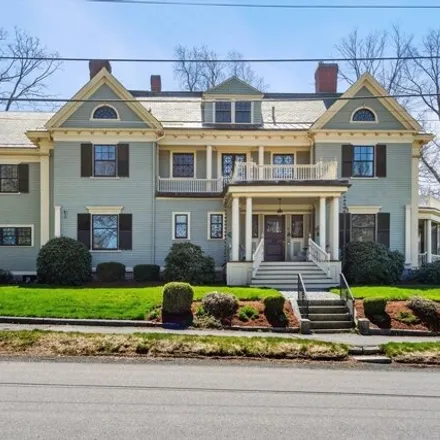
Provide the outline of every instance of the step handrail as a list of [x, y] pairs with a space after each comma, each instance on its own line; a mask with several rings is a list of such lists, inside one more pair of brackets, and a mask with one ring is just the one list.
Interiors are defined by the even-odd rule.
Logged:
[[301, 313], [301, 315], [308, 319], [309, 311], [309, 302], [307, 294], [307, 291], [305, 287], [301, 273], [298, 273], [297, 282], [297, 287], [298, 297], [297, 301], [299, 306], [303, 306], [304, 313]]
[[257, 273], [262, 262], [264, 258], [264, 234], [262, 234], [261, 238], [253, 254], [253, 259], [252, 257], [253, 263], [253, 277], [255, 277], [256, 273]]
[[326, 273], [326, 275], [330, 277], [330, 255], [323, 249], [309, 236], [308, 243], [308, 260], [313, 262]]
[[355, 300], [350, 288], [350, 287], [343, 273], [341, 271], [340, 276], [340, 282], [339, 291], [341, 300], [345, 302], [350, 314], [353, 321], [357, 320], [356, 319], [356, 315]]

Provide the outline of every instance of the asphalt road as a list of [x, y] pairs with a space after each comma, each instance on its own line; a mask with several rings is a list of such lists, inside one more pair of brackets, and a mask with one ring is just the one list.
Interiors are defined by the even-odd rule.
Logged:
[[0, 436], [1, 440], [56, 439], [202, 439], [274, 439], [376, 439], [440, 439], [440, 370], [399, 370], [392, 368], [361, 369], [332, 367], [310, 367], [226, 364], [222, 362], [205, 364], [169, 362], [144, 363], [62, 362], [34, 362], [0, 361]]

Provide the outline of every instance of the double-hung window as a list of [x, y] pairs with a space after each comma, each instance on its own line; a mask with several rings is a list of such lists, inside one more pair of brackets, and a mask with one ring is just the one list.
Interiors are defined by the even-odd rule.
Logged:
[[94, 145], [94, 176], [99, 177], [117, 177], [117, 149], [116, 145]]
[[13, 247], [28, 246], [32, 246], [32, 227], [28, 226], [24, 227], [18, 226], [2, 226], [0, 229], [0, 246], [9, 246]]
[[173, 213], [173, 240], [185, 239], [190, 239], [189, 227], [190, 217], [189, 213]]
[[376, 241], [376, 214], [352, 214], [351, 219], [351, 224], [352, 230], [351, 237], [352, 241], [371, 242]]
[[232, 121], [232, 103], [229, 101], [217, 101], [215, 104], [215, 121], [218, 123], [231, 123]]
[[251, 119], [252, 105], [250, 101], [238, 101], [236, 102], [235, 103], [235, 123], [251, 123]]
[[118, 215], [92, 215], [92, 250], [118, 250]]
[[194, 153], [172, 153], [172, 177], [177, 178], [195, 178], [195, 168]]
[[19, 192], [19, 184], [18, 165], [0, 165], [0, 192], [5, 193], [14, 193]]
[[224, 237], [224, 219], [223, 214], [219, 213], [209, 213], [209, 239], [223, 239]]
[[374, 146], [353, 146], [353, 177], [374, 177]]
[[250, 124], [252, 121], [252, 101], [215, 101], [215, 123], [238, 124]]

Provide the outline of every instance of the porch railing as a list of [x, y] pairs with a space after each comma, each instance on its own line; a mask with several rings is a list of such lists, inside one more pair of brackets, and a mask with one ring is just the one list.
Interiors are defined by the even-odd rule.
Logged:
[[[418, 260], [419, 266], [420, 266], [427, 263], [428, 261], [428, 256], [426, 251], [425, 253], [423, 253], [418, 255]], [[432, 254], [431, 257], [431, 262], [433, 262], [440, 261], [440, 255], [434, 254]]]
[[263, 260], [264, 256], [264, 235], [262, 235], [260, 240], [253, 254], [253, 277], [255, 276]]
[[168, 178], [157, 177], [157, 192], [174, 193], [222, 193], [224, 186], [224, 178], [214, 179]]
[[337, 179], [337, 161], [326, 162], [320, 161], [315, 164], [299, 165], [264, 165], [260, 166], [253, 162], [239, 162], [235, 164], [234, 172], [231, 180], [232, 184], [246, 181], [287, 181], [332, 180]]
[[340, 297], [346, 304], [350, 314], [353, 321], [356, 319], [356, 316], [355, 301], [350, 288], [346, 279], [343, 273], [340, 273]]
[[309, 261], [312, 261], [319, 267], [330, 277], [330, 255], [309, 237], [308, 244], [308, 257]]

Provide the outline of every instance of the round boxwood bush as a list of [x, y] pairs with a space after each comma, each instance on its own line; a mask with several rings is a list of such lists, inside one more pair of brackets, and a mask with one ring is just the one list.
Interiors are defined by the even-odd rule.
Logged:
[[213, 259], [205, 254], [199, 246], [187, 242], [185, 243], [174, 243], [171, 248], [165, 260], [164, 280], [167, 282], [174, 281], [181, 281], [197, 285], [209, 284], [215, 282], [215, 264]]
[[202, 305], [204, 310], [209, 314], [213, 316], [218, 319], [231, 319], [238, 310], [238, 302], [237, 298], [233, 295], [224, 293], [217, 292], [213, 292], [206, 295], [202, 300]]
[[266, 315], [273, 317], [278, 317], [284, 314], [285, 299], [281, 296], [277, 296], [273, 295], [275, 296], [270, 296], [263, 299], [263, 302], [265, 307], [264, 311]]
[[440, 284], [440, 260], [435, 262], [422, 265], [417, 274], [417, 280], [424, 284], [432, 284], [436, 285]]
[[418, 297], [414, 297], [409, 301], [408, 306], [420, 319], [429, 324], [430, 327], [434, 330], [440, 329], [440, 310], [434, 301], [424, 298]]
[[162, 309], [164, 313], [176, 315], [181, 315], [191, 313], [191, 307], [193, 300], [194, 293], [193, 289], [190, 284], [179, 282], [172, 282], [165, 285], [163, 289], [163, 298]]
[[99, 281], [106, 282], [112, 282], [121, 281], [125, 280], [125, 276], [126, 268], [124, 264], [117, 262], [105, 262], [99, 263], [96, 267], [96, 275]]
[[386, 314], [386, 310], [387, 300], [383, 298], [366, 298], [363, 303], [365, 315], [370, 317], [387, 315]]
[[141, 264], [134, 266], [133, 270], [134, 276], [134, 280], [138, 282], [159, 281], [160, 277], [160, 266], [151, 264]]
[[81, 243], [73, 239], [66, 237], [57, 237], [49, 241], [40, 249], [37, 260], [37, 278], [39, 283], [57, 285], [73, 285], [71, 286], [81, 285], [91, 280], [92, 276], [92, 259], [89, 250]]
[[384, 246], [378, 243], [370, 242], [351, 242], [344, 247], [343, 272], [350, 284], [359, 285], [374, 285], [395, 284], [400, 280], [403, 273], [404, 265], [404, 257], [399, 251], [390, 251]]
[[11, 272], [7, 270], [1, 269], [0, 270], [0, 284], [8, 284], [12, 282], [13, 281], [13, 277]]

